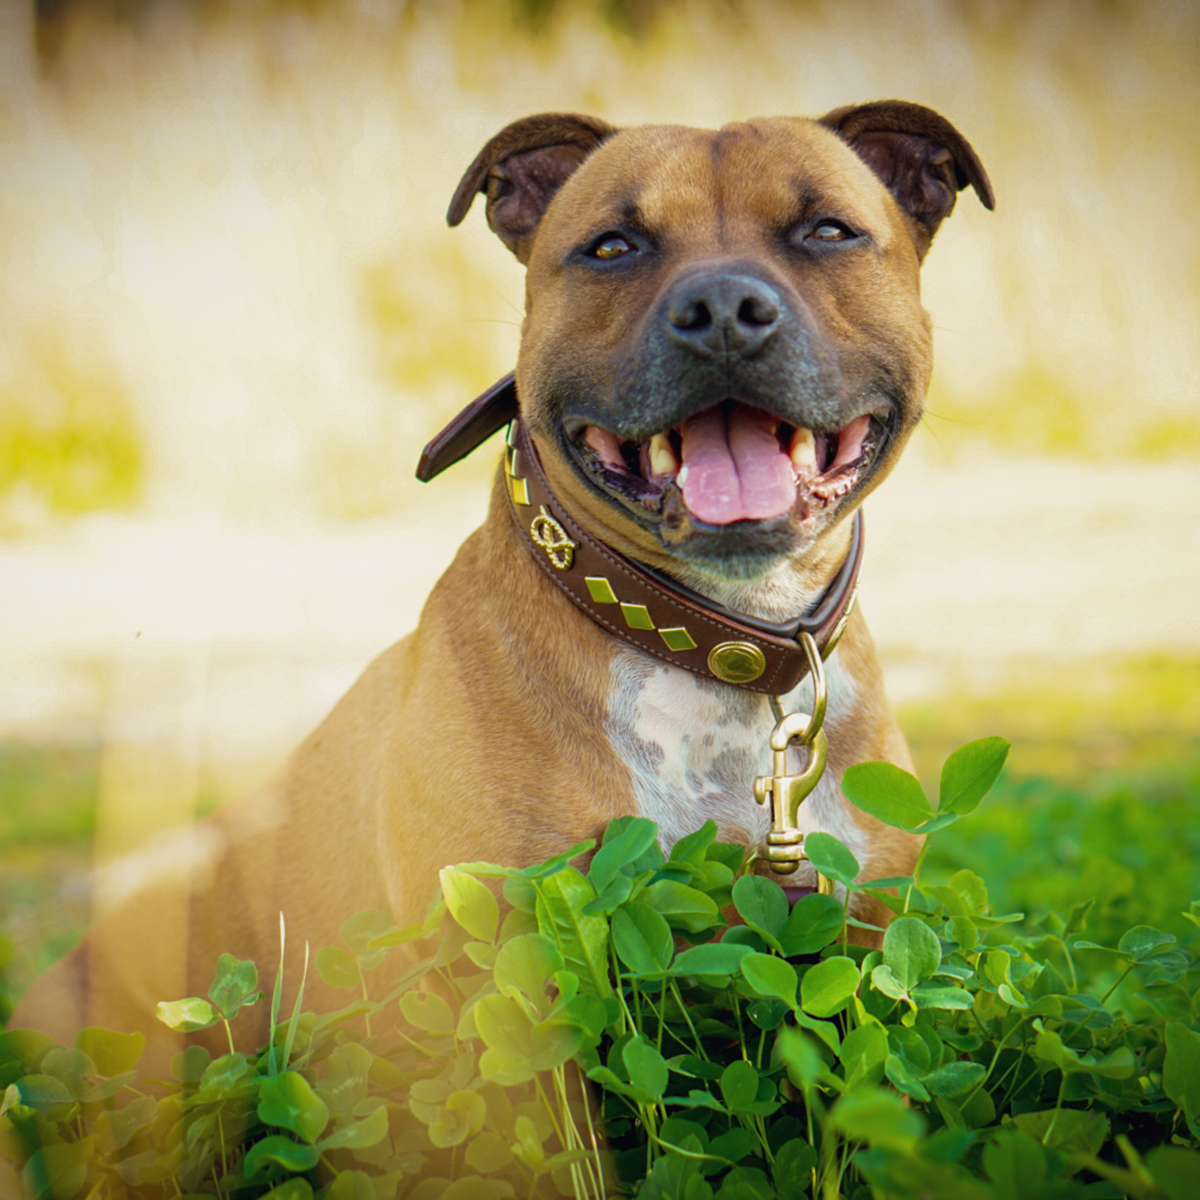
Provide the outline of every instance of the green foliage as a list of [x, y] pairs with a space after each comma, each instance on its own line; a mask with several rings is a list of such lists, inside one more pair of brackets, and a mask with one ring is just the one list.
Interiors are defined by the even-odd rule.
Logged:
[[88, 845], [95, 831], [95, 810], [101, 748], [96, 744], [32, 745], [15, 741], [0, 741], [0, 843], [10, 852], [17, 846], [37, 846]]
[[[303, 989], [286, 1021], [276, 986], [270, 1044], [252, 1054], [234, 1048], [238, 1013], [262, 1000], [254, 965], [223, 955], [208, 994], [159, 1006], [160, 1017], [179, 1030], [225, 1024], [230, 1050], [217, 1058], [192, 1045], [173, 1061], [174, 1094], [146, 1094], [135, 1073], [141, 1038], [89, 1029], [68, 1049], [27, 1031], [0, 1033], [0, 1185], [6, 1159], [27, 1197], [218, 1196], [369, 1200], [375, 1197], [636, 1196], [639, 1200], [827, 1197], [962, 1200], [1118, 1197], [1182, 1200], [1200, 1176], [1200, 1010], [1195, 961], [1174, 934], [1140, 922], [1105, 940], [1089, 936], [1088, 908], [1031, 919], [994, 912], [983, 878], [962, 868], [941, 885], [919, 877], [859, 885], [852, 855], [833, 838], [810, 836], [814, 859], [896, 912], [877, 950], [849, 943], [856, 922], [834, 896], [810, 895], [791, 908], [773, 880], [747, 873], [741, 849], [720, 844], [711, 821], [664, 855], [651, 822], [625, 817], [610, 825], [586, 872], [575, 865], [590, 843], [527, 869], [468, 863], [442, 872], [442, 896], [422, 925], [399, 930], [382, 914], [358, 914], [342, 927], [343, 946], [317, 956], [317, 970], [354, 998], [337, 1013], [301, 1013]], [[988, 738], [960, 749], [945, 764], [935, 810], [914, 778], [870, 764], [849, 774], [846, 788], [863, 807], [902, 829], [946, 825], [972, 813], [998, 775], [1008, 746]], [[1200, 905], [1183, 922], [1200, 926]]]
[[986, 879], [991, 900], [1003, 909], [1024, 911], [1028, 928], [1035, 922], [1068, 922], [1073, 911], [1087, 905], [1087, 926], [1093, 940], [1115, 944], [1126, 930], [1137, 924], [1156, 925], [1186, 941], [1196, 929], [1181, 912], [1190, 897], [1200, 895], [1200, 779], [1195, 766], [1180, 765], [1157, 781], [1147, 769], [1139, 783], [1123, 784], [1111, 779], [1073, 785], [1041, 778], [1008, 779], [979, 810], [931, 843], [926, 870], [946, 876], [963, 867]]

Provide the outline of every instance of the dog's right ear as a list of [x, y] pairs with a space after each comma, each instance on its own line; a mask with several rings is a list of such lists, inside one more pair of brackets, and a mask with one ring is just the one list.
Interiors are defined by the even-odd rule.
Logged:
[[967, 139], [942, 115], [924, 106], [905, 101], [887, 100], [839, 108], [825, 115], [819, 122], [837, 133], [879, 177], [912, 221], [919, 256], [923, 257], [943, 219], [954, 209], [957, 193], [970, 185], [988, 210], [995, 207], [994, 193], [986, 171]]
[[590, 153], [617, 130], [603, 121], [586, 115], [548, 113], [523, 118], [507, 126], [487, 142], [461, 180], [447, 212], [448, 225], [456, 226], [464, 219], [477, 192], [486, 193], [488, 225], [522, 263], [528, 260], [531, 236], [555, 193]]

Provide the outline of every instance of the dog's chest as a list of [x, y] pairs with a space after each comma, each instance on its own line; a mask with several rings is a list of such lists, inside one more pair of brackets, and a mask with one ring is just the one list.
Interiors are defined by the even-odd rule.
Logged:
[[[763, 845], [770, 827], [769, 812], [754, 800], [753, 778], [770, 771], [772, 757], [767, 740], [775, 723], [767, 697], [702, 679], [622, 647], [613, 657], [606, 731], [614, 750], [629, 769], [636, 811], [657, 823], [664, 850], [711, 818], [717, 822], [723, 840], [752, 845]], [[864, 862], [866, 843], [848, 812], [837, 783], [830, 772], [801, 807], [799, 826], [806, 833], [819, 828], [836, 835]], [[832, 738], [839, 724], [851, 718], [855, 702], [854, 680], [838, 665], [836, 652], [827, 665], [829, 703], [825, 726]], [[784, 702], [785, 711], [810, 711], [812, 686], [806, 680]], [[801, 768], [799, 752], [789, 750], [789, 771]]]

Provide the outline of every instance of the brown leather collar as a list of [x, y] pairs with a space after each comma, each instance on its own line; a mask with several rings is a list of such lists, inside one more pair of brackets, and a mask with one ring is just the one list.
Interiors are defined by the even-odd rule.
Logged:
[[518, 404], [514, 372], [509, 372], [469, 404], [424, 447], [416, 472], [417, 479], [427, 483], [450, 466], [468, 455], [488, 438], [518, 416]]
[[539, 567], [579, 608], [616, 637], [660, 659], [705, 678], [714, 678], [756, 692], [781, 696], [789, 692], [808, 674], [807, 656], [798, 639], [804, 632], [812, 635], [823, 657], [829, 657], [854, 607], [863, 546], [861, 512], [855, 513], [850, 553], [814, 612], [777, 625], [735, 612], [612, 550], [574, 522], [550, 489], [534, 446], [516, 415], [515, 388], [508, 375], [469, 406], [425, 448], [417, 476], [426, 481], [468, 453], [504, 423], [511, 421], [505, 459], [506, 481], [513, 517]]
[[808, 671], [807, 658], [797, 639], [803, 631], [811, 634], [825, 657], [840, 635], [853, 606], [862, 551], [861, 517], [856, 515], [851, 550], [842, 568], [814, 613], [780, 626], [730, 611], [655, 571], [624, 557], [595, 538], [572, 519], [551, 491], [532, 442], [519, 419], [511, 425], [505, 467], [513, 516], [542, 571], [585, 613], [620, 639], [656, 657], [706, 678], [715, 678], [758, 692], [780, 696], [792, 690]]

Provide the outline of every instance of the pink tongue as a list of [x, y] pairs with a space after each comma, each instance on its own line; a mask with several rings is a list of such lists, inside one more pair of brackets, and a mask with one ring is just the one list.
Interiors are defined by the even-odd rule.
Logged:
[[777, 420], [760, 411], [736, 405], [727, 417], [722, 408], [713, 408], [687, 421], [681, 427], [683, 478], [681, 486], [686, 506], [697, 519], [712, 524], [727, 524], [738, 520], [765, 519], [788, 513], [796, 500], [795, 474], [789, 458], [781, 449], [775, 435]]

